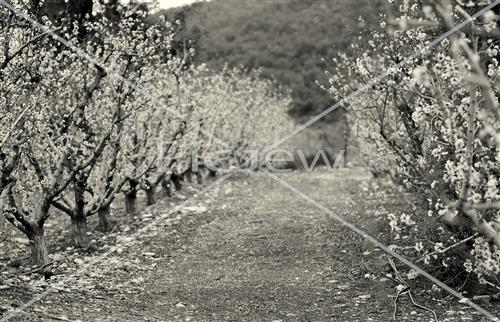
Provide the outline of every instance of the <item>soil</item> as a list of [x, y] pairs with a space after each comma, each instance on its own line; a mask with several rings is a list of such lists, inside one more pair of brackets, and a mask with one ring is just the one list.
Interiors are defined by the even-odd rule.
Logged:
[[[207, 194], [200, 192], [200, 186], [190, 188], [200, 198], [196, 207], [173, 214], [170, 223], [158, 223], [149, 237], [103, 259], [84, 272], [74, 273], [76, 281], [89, 287], [59, 287], [11, 319], [17, 321], [294, 321], [392, 321], [397, 283], [386, 276], [391, 272], [387, 255], [347, 228], [339, 224], [310, 203], [264, 173], [250, 175], [238, 174], [223, 182]], [[401, 191], [382, 180], [376, 180], [361, 169], [330, 172], [295, 172], [278, 175], [284, 180], [330, 210], [387, 244], [392, 244], [382, 212], [407, 208]], [[440, 321], [487, 321], [482, 315], [454, 298], [431, 288], [427, 282], [413, 283], [412, 292], [417, 302], [436, 312]], [[22, 305], [38, 293], [21, 286], [0, 291], [0, 313]], [[396, 321], [433, 321], [432, 314], [413, 305], [406, 295], [402, 295], [397, 308]], [[181, 197], [142, 211], [149, 213], [163, 212]], [[494, 312], [500, 312], [494, 303], [477, 303]], [[409, 270], [401, 264], [397, 264], [402, 273]]]

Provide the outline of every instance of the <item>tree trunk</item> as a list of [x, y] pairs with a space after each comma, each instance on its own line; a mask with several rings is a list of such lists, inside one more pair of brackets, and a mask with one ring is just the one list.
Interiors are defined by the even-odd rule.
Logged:
[[217, 172], [211, 169], [209, 169], [209, 173], [208, 176], [212, 178], [215, 178], [217, 174]]
[[82, 248], [88, 246], [87, 237], [87, 220], [85, 210], [85, 198], [86, 176], [84, 179], [82, 175], [75, 183], [74, 193], [75, 201], [75, 207], [73, 216], [71, 216], [71, 226], [73, 242], [74, 246]]
[[185, 174], [186, 181], [191, 184], [194, 182], [193, 177], [193, 173], [191, 172], [189, 172]]
[[98, 229], [101, 231], [106, 232], [111, 230], [111, 224], [109, 219], [110, 215], [110, 207], [108, 206], [109, 207], [100, 208], [98, 211], [98, 216], [99, 222]]
[[78, 216], [71, 217], [71, 226], [73, 242], [74, 246], [77, 247], [82, 248], [88, 246], [87, 235], [87, 226], [86, 217], [83, 215], [76, 215]]
[[197, 184], [202, 185], [203, 185], [204, 181], [203, 178], [204, 180], [202, 172], [198, 171], [199, 172], [195, 172], [196, 180]]
[[28, 236], [30, 243], [32, 259], [35, 265], [43, 266], [49, 262], [48, 254], [48, 250], [44, 233], [44, 227], [34, 227], [31, 232]]
[[149, 206], [154, 205], [156, 202], [156, 187], [151, 187], [149, 188], [144, 190], [146, 194], [146, 205]]
[[174, 174], [171, 178], [171, 181], [174, 185], [176, 191], [177, 191], [181, 190], [182, 186], [182, 184], [180, 176]]
[[348, 164], [348, 157], [350, 157], [350, 147], [349, 145], [351, 140], [350, 139], [350, 129], [347, 116], [347, 111], [344, 107], [343, 112], [344, 120], [343, 118], [344, 126], [343, 132], [344, 138], [344, 152], [343, 167], [346, 168]]
[[137, 195], [137, 191], [134, 189], [126, 193], [125, 194], [125, 205], [127, 214], [135, 214], [137, 210], [136, 211]]
[[172, 196], [171, 185], [170, 186], [170, 181], [166, 179], [163, 179], [161, 183], [162, 187], [163, 196], [169, 198]]

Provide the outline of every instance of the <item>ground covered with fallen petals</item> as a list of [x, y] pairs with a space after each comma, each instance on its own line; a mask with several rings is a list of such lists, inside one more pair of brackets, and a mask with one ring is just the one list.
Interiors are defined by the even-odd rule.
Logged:
[[[93, 236], [92, 247], [84, 251], [66, 247], [53, 250], [51, 271], [54, 275], [46, 278], [21, 262], [4, 257], [1, 262], [0, 289], [0, 313], [6, 316], [39, 294], [45, 296], [10, 320], [15, 321], [326, 321], [390, 321], [393, 317], [393, 299], [399, 284], [393, 281], [387, 255], [367, 242], [360, 236], [330, 218], [320, 210], [264, 173], [250, 174], [238, 174], [203, 193], [198, 185], [192, 185], [174, 198], [162, 200], [158, 205], [144, 209], [133, 218], [121, 218], [112, 233]], [[336, 214], [366, 231], [393, 248], [384, 213], [401, 210], [408, 206], [402, 191], [386, 180], [375, 180], [362, 169], [331, 172], [321, 171], [310, 174], [298, 172], [277, 175]], [[441, 321], [477, 321], [486, 320], [478, 313], [418, 278], [410, 283], [416, 301], [435, 311]], [[395, 315], [398, 321], [433, 321], [431, 313], [414, 306], [406, 296], [402, 296]], [[497, 303], [478, 303], [494, 313]], [[198, 198], [180, 208], [173, 208], [194, 195]], [[403, 265], [397, 264], [402, 273], [409, 271]], [[145, 225], [149, 229], [138, 232]], [[19, 253], [25, 246], [19, 245]]]

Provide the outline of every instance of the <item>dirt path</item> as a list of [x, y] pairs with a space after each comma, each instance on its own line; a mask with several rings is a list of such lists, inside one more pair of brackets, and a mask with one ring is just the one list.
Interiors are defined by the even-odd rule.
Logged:
[[364, 270], [361, 263], [353, 256], [346, 255], [343, 250], [355, 251], [361, 248], [340, 229], [329, 224], [315, 209], [311, 209], [281, 186], [267, 179], [261, 178], [255, 181], [250, 178], [246, 185], [228, 193], [219, 208], [227, 207], [222, 214], [199, 227], [180, 254], [175, 255], [154, 278], [155, 282], [145, 299], [154, 299], [160, 296], [162, 300], [154, 304], [164, 306], [165, 311], [156, 311], [158, 319], [231, 320], [271, 321], [276, 320], [354, 320], [361, 315], [358, 306], [370, 303], [370, 307], [363, 310], [361, 320], [366, 320], [366, 313], [387, 313], [386, 298], [375, 301], [382, 293], [379, 287], [363, 280]]
[[[387, 321], [392, 318], [392, 295], [396, 294], [395, 284], [383, 277], [387, 269], [385, 255], [345, 228], [328, 219], [319, 211], [278, 183], [262, 174], [237, 178], [222, 184], [215, 199], [202, 214], [187, 216], [178, 224], [166, 227], [156, 238], [134, 250], [135, 254], [151, 254], [147, 266], [141, 265], [109, 275], [112, 283], [133, 285], [126, 293], [101, 286], [91, 293], [51, 294], [37, 305], [44, 307], [42, 320], [63, 316], [69, 320], [96, 321]], [[397, 197], [386, 191], [374, 191], [368, 175], [351, 172], [341, 172], [336, 174], [318, 173], [311, 175], [298, 173], [280, 176], [347, 220], [365, 229], [377, 238], [384, 238], [384, 232], [378, 231], [380, 216], [376, 215], [378, 209], [403, 206]], [[442, 321], [479, 320], [478, 314], [453, 300], [434, 301], [431, 294], [420, 300], [438, 313]], [[398, 314], [398, 321], [430, 321], [432, 317], [429, 313], [415, 308], [403, 299]], [[37, 312], [36, 306], [23, 318], [35, 320]], [[46, 309], [55, 303], [53, 311]]]

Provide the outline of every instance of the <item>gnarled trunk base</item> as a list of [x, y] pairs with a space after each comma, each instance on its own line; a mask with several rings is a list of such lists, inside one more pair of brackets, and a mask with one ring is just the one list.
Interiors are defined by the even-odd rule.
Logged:
[[215, 171], [211, 169], [209, 169], [208, 172], [208, 177], [213, 178], [215, 178], [217, 175], [217, 171]]
[[172, 175], [171, 180], [171, 181], [173, 184], [176, 191], [180, 191], [182, 188], [182, 179], [181, 177], [176, 175]]
[[33, 263], [40, 266], [45, 265], [49, 262], [47, 245], [43, 226], [42, 228], [36, 227], [31, 234], [29, 234], [28, 238], [30, 242], [31, 252]]
[[73, 243], [75, 247], [83, 248], [84, 247], [88, 246], [87, 235], [87, 220], [85, 216], [76, 216], [71, 218], [71, 227]]
[[125, 206], [127, 214], [135, 214], [137, 211], [136, 205], [137, 203], [137, 193], [136, 191], [132, 191], [125, 194]]
[[172, 193], [171, 186], [170, 182], [168, 180], [164, 179], [161, 184], [162, 186], [162, 192], [163, 196], [168, 198], [172, 197]]
[[156, 189], [155, 187], [151, 187], [153, 188], [145, 189], [146, 197], [146, 205], [149, 206], [154, 205], [156, 202]]
[[195, 172], [196, 180], [197, 184], [202, 185], [203, 185], [204, 181], [204, 178], [202, 172]]
[[98, 210], [98, 221], [99, 219], [98, 229], [103, 232], [106, 232], [111, 230], [110, 213], [110, 207], [106, 207]]

